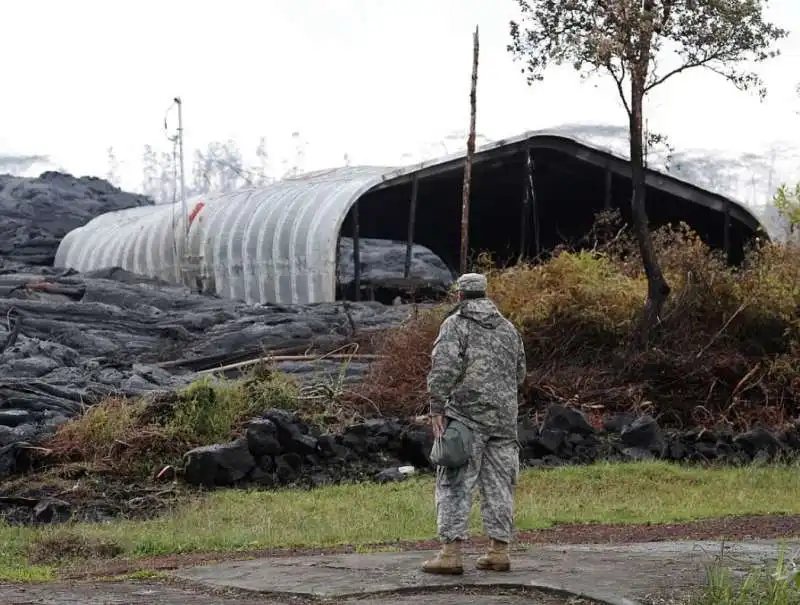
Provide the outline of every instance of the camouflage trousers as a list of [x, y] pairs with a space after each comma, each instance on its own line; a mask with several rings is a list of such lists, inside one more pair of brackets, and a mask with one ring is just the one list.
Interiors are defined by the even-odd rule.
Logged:
[[479, 487], [481, 513], [485, 534], [490, 538], [504, 542], [510, 542], [513, 531], [513, 499], [519, 471], [519, 453], [517, 440], [491, 438], [475, 433], [471, 457], [468, 465], [457, 469], [438, 467], [436, 479], [436, 501], [438, 532], [442, 543], [468, 539], [468, 522], [472, 506], [474, 487]]

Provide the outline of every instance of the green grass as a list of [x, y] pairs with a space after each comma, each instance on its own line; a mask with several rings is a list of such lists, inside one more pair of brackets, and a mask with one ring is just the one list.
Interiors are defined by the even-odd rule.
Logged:
[[719, 561], [708, 569], [708, 583], [697, 596], [690, 600], [690, 605], [800, 605], [800, 575], [792, 562], [787, 562], [783, 548], [774, 567], [756, 566], [743, 577], [736, 578], [732, 571], [724, 565], [724, 560]]
[[[267, 491], [222, 490], [186, 504], [159, 519], [143, 522], [121, 521], [97, 525], [80, 524], [40, 528], [0, 527], [0, 580], [35, 581], [50, 577], [55, 567], [71, 562], [76, 542], [90, 554], [92, 544], [115, 545], [123, 556], [130, 557], [210, 551], [239, 551], [268, 548], [333, 546], [347, 544], [362, 548], [381, 543], [430, 539], [436, 536], [432, 479], [418, 477], [399, 484], [382, 485], [368, 484], [335, 486], [311, 491], [295, 490]], [[529, 471], [522, 473], [516, 499], [516, 528], [529, 530], [567, 523], [662, 523], [747, 514], [800, 513], [800, 475], [795, 467], [685, 468], [665, 463], [640, 463], [632, 464], [600, 464], [591, 466]], [[29, 566], [28, 553], [43, 551], [54, 557], [47, 565]], [[472, 517], [472, 530], [481, 529], [476, 505]], [[57, 557], [59, 543], [69, 545], [62, 560]]]
[[28, 545], [33, 538], [29, 531], [19, 528], [6, 527], [0, 526], [0, 582], [43, 582], [53, 579], [54, 573], [53, 567], [30, 564], [25, 554]]

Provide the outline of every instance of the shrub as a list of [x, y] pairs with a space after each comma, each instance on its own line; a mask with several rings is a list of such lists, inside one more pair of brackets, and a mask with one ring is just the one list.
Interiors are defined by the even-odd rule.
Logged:
[[646, 283], [642, 278], [624, 275], [617, 270], [608, 256], [602, 253], [581, 251], [576, 253], [559, 253], [549, 262], [539, 265], [523, 264], [501, 271], [491, 272], [488, 276], [489, 288], [488, 292], [502, 312], [519, 327], [529, 331], [556, 318], [579, 317], [587, 323], [595, 323], [615, 333], [627, 328], [636, 310], [646, 295]]
[[354, 408], [364, 415], [381, 415], [405, 417], [425, 413], [427, 385], [426, 377], [430, 367], [429, 354], [440, 324], [448, 309], [444, 306], [431, 310], [418, 311], [406, 324], [387, 332], [375, 351], [384, 358], [371, 366], [368, 376], [345, 400], [345, 404]]
[[295, 384], [284, 375], [258, 367], [248, 378], [240, 381], [216, 381], [210, 378], [200, 379], [177, 393], [164, 393], [134, 401], [118, 398], [109, 399], [92, 407], [82, 416], [59, 427], [54, 436], [45, 446], [51, 451], [50, 458], [58, 462], [81, 461], [108, 468], [122, 475], [146, 475], [166, 464], [178, 464], [183, 454], [190, 448], [231, 440], [249, 419], [270, 408], [292, 409], [297, 403]]
[[297, 403], [294, 385], [284, 376], [278, 373], [262, 371], [242, 382], [215, 382], [209, 378], [200, 379], [180, 393], [172, 417], [167, 420], [163, 427], [174, 437], [187, 443], [208, 444], [229, 440], [243, 422], [264, 411], [271, 408], [293, 409]]
[[[715, 424], [722, 420], [742, 428], [755, 422], [780, 423], [797, 414], [800, 397], [800, 315], [800, 246], [769, 243], [751, 247], [740, 267], [732, 267], [684, 224], [654, 231], [654, 242], [663, 270], [673, 290], [646, 351], [635, 350], [630, 346], [633, 329], [646, 297], [647, 285], [637, 246], [631, 234], [620, 226], [618, 217], [602, 215], [581, 250], [559, 249], [545, 263], [527, 263], [500, 269], [491, 268], [491, 259], [480, 257], [477, 264], [487, 273], [489, 292], [501, 311], [519, 327], [525, 340], [529, 374], [522, 401], [534, 413], [552, 402], [581, 406], [595, 414], [632, 411], [652, 413], [667, 425]], [[369, 402], [375, 413], [390, 415], [417, 413], [426, 409], [426, 375], [429, 368], [429, 354], [441, 320], [449, 305], [428, 313], [421, 313], [390, 335], [381, 349], [386, 358], [373, 364], [369, 377], [352, 399]]]

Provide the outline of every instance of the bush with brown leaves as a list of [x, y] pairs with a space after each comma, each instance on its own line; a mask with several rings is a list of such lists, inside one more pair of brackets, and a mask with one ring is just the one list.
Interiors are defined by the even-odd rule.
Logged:
[[[654, 232], [656, 249], [672, 293], [646, 350], [633, 349], [630, 343], [648, 289], [640, 257], [632, 236], [609, 216], [599, 218], [591, 247], [580, 250], [557, 250], [547, 262], [486, 270], [490, 295], [503, 313], [519, 327], [525, 340], [529, 374], [523, 393], [524, 405], [534, 414], [554, 401], [583, 408], [596, 417], [613, 412], [630, 411], [651, 413], [668, 425], [712, 425], [722, 422], [741, 428], [755, 423], [780, 424], [798, 416], [800, 407], [800, 247], [771, 243], [750, 249], [742, 266], [730, 267], [719, 253], [711, 250], [685, 225]], [[387, 337], [380, 351], [386, 358], [374, 363], [368, 378], [351, 399], [369, 411], [388, 416], [407, 416], [427, 411], [426, 381], [431, 347], [448, 305], [438, 309], [420, 313]], [[478, 266], [491, 266], [490, 259], [481, 257]]]

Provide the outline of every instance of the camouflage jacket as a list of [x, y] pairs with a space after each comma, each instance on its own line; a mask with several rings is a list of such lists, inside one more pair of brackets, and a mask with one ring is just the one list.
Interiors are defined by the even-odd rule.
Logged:
[[484, 298], [464, 301], [442, 324], [431, 355], [432, 366], [428, 376], [431, 414], [441, 414], [461, 421], [474, 430], [490, 436], [517, 438], [518, 390], [526, 375], [526, 360], [522, 340], [516, 329], [500, 312], [491, 300]]

